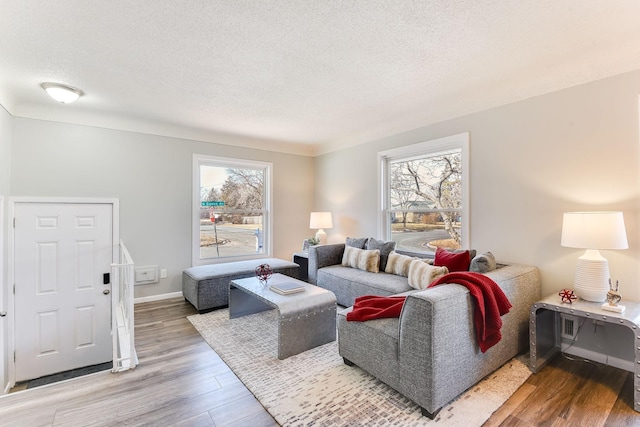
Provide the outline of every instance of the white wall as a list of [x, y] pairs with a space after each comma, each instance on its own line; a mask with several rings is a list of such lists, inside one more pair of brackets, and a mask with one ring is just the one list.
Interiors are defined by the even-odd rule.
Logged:
[[601, 252], [609, 260], [612, 277], [620, 280], [623, 298], [640, 301], [639, 262], [640, 258], [639, 223], [640, 182], [639, 119], [640, 70], [414, 130], [320, 156], [316, 158], [316, 208], [334, 212], [334, 227], [329, 233], [329, 241], [341, 241], [346, 236], [374, 236], [378, 235], [377, 208], [377, 173], [376, 156], [378, 151], [470, 131], [471, 205], [470, 246], [482, 251], [491, 250], [500, 261], [525, 263], [539, 266], [543, 275], [543, 293], [548, 294], [564, 288], [571, 288], [576, 260], [583, 250], [560, 247], [562, 212], [579, 210], [620, 210], [624, 212], [629, 244], [629, 250]]
[[[229, 139], [216, 144], [13, 117], [13, 144], [0, 149], [11, 152], [11, 185], [0, 178], [0, 184], [14, 196], [118, 197], [121, 203], [121, 233], [139, 264], [157, 264], [169, 270], [169, 278], [157, 284], [137, 287], [136, 297], [180, 291], [180, 271], [190, 263], [191, 156], [196, 153], [274, 161], [275, 256], [287, 259], [313, 231], [308, 229], [308, 213], [312, 210], [332, 210], [335, 228], [328, 230], [329, 241], [341, 241], [346, 236], [378, 235], [376, 152], [400, 146], [464, 132], [470, 132], [471, 168], [470, 247], [493, 251], [500, 260], [538, 265], [543, 274], [543, 293], [550, 293], [571, 285], [576, 259], [583, 251], [559, 246], [562, 212], [574, 210], [622, 210], [625, 216], [630, 248], [623, 251], [602, 251], [610, 262], [612, 277], [621, 281], [623, 297], [640, 301], [639, 273], [639, 176], [638, 98], [640, 91], [640, 70], [391, 136], [358, 146], [312, 158], [234, 147]], [[122, 175], [111, 174], [112, 167]]]
[[[12, 135], [12, 118], [4, 108], [0, 105], [0, 311], [7, 310], [6, 303], [8, 298], [7, 263], [7, 237], [8, 233], [7, 226], [7, 221], [5, 220], [8, 195], [10, 194], [10, 183]], [[7, 385], [5, 381], [8, 379], [8, 369], [6, 364], [7, 356], [8, 317], [0, 318], [0, 396]]]
[[[291, 260], [292, 253], [300, 249], [303, 239], [309, 235], [308, 218], [313, 202], [313, 158], [210, 143], [22, 118], [13, 118], [14, 133], [11, 157], [11, 196], [88, 197], [118, 198], [120, 202], [120, 234], [138, 265], [157, 265], [168, 270], [168, 277], [155, 284], [136, 286], [135, 291], [136, 298], [181, 291], [181, 271], [191, 265], [191, 231], [192, 157], [194, 153], [266, 161], [274, 163], [273, 193], [274, 235], [274, 256]], [[233, 140], [223, 140], [227, 144], [233, 144]]]

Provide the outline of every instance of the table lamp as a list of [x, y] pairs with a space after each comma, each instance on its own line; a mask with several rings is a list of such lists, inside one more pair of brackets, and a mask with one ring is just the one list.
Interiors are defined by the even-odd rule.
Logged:
[[326, 228], [332, 228], [332, 217], [330, 212], [311, 212], [310, 219], [310, 228], [313, 229], [318, 229], [318, 230], [315, 236], [319, 241], [319, 244], [323, 245], [327, 243], [327, 235], [324, 230]]
[[605, 302], [609, 288], [610, 273], [607, 259], [600, 254], [599, 249], [627, 249], [628, 245], [623, 216], [623, 212], [568, 212], [563, 215], [561, 246], [586, 249], [585, 253], [578, 258], [574, 282], [574, 290], [579, 297], [585, 300], [595, 302]]

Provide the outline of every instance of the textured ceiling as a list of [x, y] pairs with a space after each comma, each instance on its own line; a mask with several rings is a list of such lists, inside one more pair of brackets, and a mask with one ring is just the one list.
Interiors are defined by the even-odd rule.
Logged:
[[[309, 154], [325, 152], [593, 80], [640, 68], [640, 1], [630, 0], [449, 0], [438, 1], [380, 0], [126, 0], [0, 0], [0, 103], [14, 116], [37, 118]], [[74, 104], [60, 105], [49, 99], [38, 85], [44, 81], [61, 82], [80, 88], [86, 94]]]

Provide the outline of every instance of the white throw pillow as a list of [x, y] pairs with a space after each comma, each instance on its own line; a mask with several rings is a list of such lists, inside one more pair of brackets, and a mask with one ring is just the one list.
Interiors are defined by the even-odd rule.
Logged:
[[342, 265], [370, 272], [379, 273], [380, 256], [380, 250], [366, 250], [355, 248], [356, 247], [345, 246], [345, 250], [343, 256]]
[[409, 268], [410, 263], [414, 260], [418, 260], [418, 257], [412, 257], [400, 254], [394, 251], [389, 254], [385, 270], [386, 273], [407, 277], [408, 276]]
[[419, 290], [426, 289], [432, 282], [448, 273], [448, 268], [443, 266], [439, 267], [433, 266], [422, 260], [414, 260], [409, 264], [408, 282], [411, 287]]

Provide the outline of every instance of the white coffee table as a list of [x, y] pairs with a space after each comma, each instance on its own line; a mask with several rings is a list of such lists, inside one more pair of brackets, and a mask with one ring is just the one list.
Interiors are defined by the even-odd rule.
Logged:
[[[265, 286], [255, 277], [240, 279], [231, 281], [229, 292], [229, 315], [231, 319], [272, 309], [278, 310], [278, 358], [283, 359], [335, 340], [336, 336], [336, 296], [331, 292], [324, 289], [281, 274], [273, 274]], [[294, 282], [304, 287], [304, 292], [287, 295], [282, 295], [270, 290], [269, 285], [284, 282]]]

